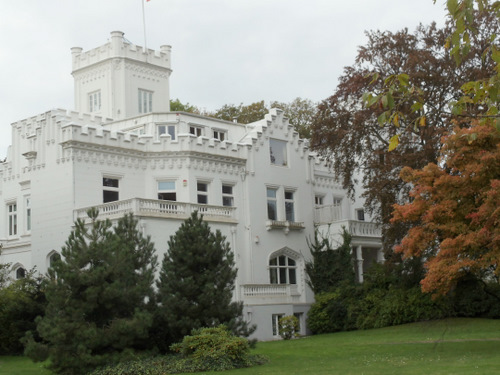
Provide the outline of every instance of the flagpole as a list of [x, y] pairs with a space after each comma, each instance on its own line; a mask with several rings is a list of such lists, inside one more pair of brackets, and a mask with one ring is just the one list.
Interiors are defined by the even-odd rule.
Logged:
[[141, 0], [142, 5], [143, 21], [144, 40], [144, 50], [147, 54], [147, 50], [146, 33], [146, 28], [145, 13], [145, 9], [144, 4], [145, 0]]

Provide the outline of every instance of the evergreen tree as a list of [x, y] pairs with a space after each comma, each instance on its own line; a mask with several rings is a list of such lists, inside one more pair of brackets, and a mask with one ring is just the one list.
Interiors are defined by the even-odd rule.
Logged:
[[168, 242], [169, 249], [163, 260], [158, 285], [158, 300], [160, 304], [158, 315], [158, 321], [155, 325], [159, 339], [159, 345], [161, 349], [166, 351], [171, 343], [178, 342], [186, 335], [190, 334], [193, 329], [204, 327], [215, 327], [221, 324], [226, 324], [233, 330], [248, 328], [241, 318], [242, 312], [242, 303], [232, 302], [232, 294], [237, 273], [234, 261], [234, 256], [226, 239], [218, 230], [214, 234], [210, 229], [209, 225], [195, 211], [181, 226]]
[[50, 280], [47, 287], [46, 296], [48, 303], [44, 317], [37, 319], [37, 329], [44, 342], [39, 344], [30, 339], [25, 352], [35, 359], [44, 359], [39, 354], [45, 352], [50, 359], [52, 369], [61, 374], [82, 374], [100, 365], [128, 359], [135, 349], [140, 348], [152, 324], [152, 314], [148, 305], [153, 301], [153, 288], [154, 274], [157, 264], [154, 247], [149, 238], [145, 238], [136, 229], [137, 221], [130, 215], [121, 218], [114, 229], [109, 220], [103, 221], [97, 220], [98, 210], [89, 210], [88, 214], [92, 221], [88, 226], [81, 220], [76, 220], [75, 227], [62, 250], [63, 259], [56, 262], [49, 270]]
[[308, 241], [308, 245], [312, 256], [312, 261], [306, 262], [305, 269], [308, 276], [307, 283], [316, 294], [320, 293], [329, 292], [343, 285], [354, 285], [355, 281], [355, 275], [352, 251], [350, 246], [351, 242], [351, 236], [344, 228], [342, 233], [343, 241], [342, 245], [336, 249], [333, 249], [330, 240], [326, 237], [321, 236], [316, 230], [314, 240], [314, 242]]

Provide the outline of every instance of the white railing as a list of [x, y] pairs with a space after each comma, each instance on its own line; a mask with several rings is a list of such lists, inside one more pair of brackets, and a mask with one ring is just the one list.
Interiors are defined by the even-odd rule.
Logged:
[[380, 226], [375, 223], [351, 220], [349, 220], [346, 227], [349, 233], [354, 236], [377, 237], [382, 237], [382, 232]]
[[342, 220], [342, 209], [340, 205], [328, 205], [326, 206], [320, 206], [315, 208], [314, 213], [314, 222], [317, 224], [333, 223], [331, 222]]
[[352, 236], [371, 237], [382, 237], [381, 228], [376, 223], [356, 220], [349, 220], [342, 217], [341, 205], [331, 205], [327, 206], [315, 207], [314, 218], [314, 222], [316, 226], [327, 225], [330, 227], [330, 231], [334, 233], [340, 233], [343, 226]]
[[267, 301], [267, 302], [282, 303], [300, 302], [301, 298], [301, 294], [298, 290], [297, 285], [287, 284], [247, 284], [241, 286], [241, 296], [248, 302], [252, 301], [256, 303]]
[[107, 203], [89, 207], [81, 208], [74, 211], [74, 219], [88, 219], [87, 211], [93, 207], [99, 210], [99, 218], [113, 218], [122, 216], [128, 213], [132, 213], [136, 216], [165, 217], [184, 219], [190, 216], [194, 211], [198, 211], [206, 220], [236, 221], [235, 212], [235, 207], [216, 206], [170, 201], [135, 198]]

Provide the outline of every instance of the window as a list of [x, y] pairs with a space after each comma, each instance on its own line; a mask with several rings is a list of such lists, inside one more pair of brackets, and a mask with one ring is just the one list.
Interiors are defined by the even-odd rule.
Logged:
[[26, 197], [25, 201], [26, 209], [26, 231], [29, 232], [31, 231], [31, 201], [30, 197]]
[[270, 279], [270, 284], [297, 284], [296, 273], [296, 262], [295, 260], [284, 255], [281, 255], [270, 259], [269, 263]]
[[213, 133], [213, 138], [220, 140], [221, 142], [225, 140], [226, 138], [226, 133], [223, 131], [218, 130], [214, 130]]
[[120, 200], [119, 199], [119, 180], [115, 178], [113, 178], [103, 177], [103, 203], [111, 202]]
[[295, 222], [294, 209], [294, 192], [292, 191], [287, 191], [285, 190], [284, 194], [285, 202], [285, 206], [286, 220], [291, 222]]
[[277, 189], [271, 188], [267, 188], [267, 201], [268, 219], [273, 220], [277, 220], [278, 215], [277, 214]]
[[89, 93], [88, 97], [89, 99], [89, 112], [96, 112], [100, 110], [101, 108], [101, 92], [99, 91], [94, 91], [96, 92]]
[[273, 336], [279, 336], [279, 320], [280, 318], [284, 317], [284, 314], [272, 314], [272, 328]]
[[153, 92], [139, 89], [138, 92], [138, 107], [139, 113], [147, 113], [152, 112], [152, 100]]
[[342, 198], [334, 197], [333, 200], [333, 205], [338, 207], [342, 205]]
[[321, 206], [323, 205], [323, 201], [324, 197], [322, 196], [320, 196], [316, 195], [315, 198], [315, 205], [317, 206]]
[[17, 235], [17, 203], [10, 203], [7, 208], [8, 214], [8, 232], [9, 236], [13, 236]]
[[23, 279], [26, 277], [26, 270], [22, 267], [20, 267], [16, 269], [16, 280]]
[[231, 185], [224, 185], [223, 183], [222, 188], [222, 200], [223, 206], [229, 206], [229, 207], [234, 205], [233, 190], [233, 186]]
[[196, 137], [200, 137], [202, 134], [202, 128], [197, 126], [190, 126], [189, 131], [189, 133], [195, 135]]
[[198, 182], [197, 185], [197, 202], [200, 204], [208, 204], [208, 183], [200, 182]]
[[301, 331], [303, 315], [303, 313], [294, 313], [293, 315], [297, 318], [298, 322], [298, 329], [296, 333], [300, 333]]
[[176, 129], [175, 125], [159, 125], [158, 128], [158, 137], [162, 135], [162, 134], [166, 134], [170, 135], [171, 139], [174, 140], [176, 139]]
[[176, 201], [175, 181], [158, 181], [157, 188], [158, 186], [158, 199], [161, 200]]
[[287, 151], [286, 148], [288, 142], [274, 139], [270, 139], [270, 158], [271, 164], [281, 166], [287, 166]]
[[366, 220], [365, 219], [364, 214], [364, 210], [362, 209], [357, 209], [356, 212], [357, 220], [362, 221]]
[[56, 252], [51, 255], [50, 254], [49, 261], [49, 267], [53, 267], [55, 263], [61, 259], [61, 257], [59, 253]]

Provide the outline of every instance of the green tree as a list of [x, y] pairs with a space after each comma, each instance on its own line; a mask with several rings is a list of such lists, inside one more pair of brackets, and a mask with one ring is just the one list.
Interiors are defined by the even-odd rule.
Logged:
[[214, 327], [220, 324], [226, 324], [234, 330], [245, 329], [246, 326], [241, 317], [242, 313], [242, 303], [232, 302], [235, 278], [237, 274], [234, 261], [234, 256], [226, 239], [218, 230], [214, 233], [198, 213], [194, 212], [191, 217], [184, 221], [177, 232], [168, 241], [168, 250], [163, 259], [158, 285], [158, 301], [160, 305], [158, 315], [158, 320], [155, 326], [158, 330], [159, 336], [159, 345], [163, 350], [167, 350], [169, 345], [179, 341], [193, 330], [203, 327]]
[[271, 108], [279, 108], [283, 110], [285, 116], [289, 118], [290, 123], [294, 126], [295, 130], [299, 133], [300, 138], [307, 139], [311, 139], [311, 127], [317, 108], [317, 104], [310, 100], [298, 97], [289, 103], [271, 102]]
[[237, 122], [242, 124], [246, 124], [260, 120], [268, 113], [269, 109], [265, 104], [264, 100], [257, 102], [245, 106], [242, 102], [239, 106], [231, 104], [224, 105], [213, 114], [212, 117], [228, 121], [232, 121], [236, 120]]
[[308, 246], [310, 250], [312, 257], [311, 261], [306, 262], [305, 268], [308, 278], [307, 283], [316, 294], [330, 292], [339, 287], [346, 285], [354, 285], [355, 281], [354, 261], [351, 248], [351, 235], [344, 229], [342, 234], [343, 242], [341, 246], [336, 249], [333, 248], [329, 239], [316, 231], [315, 236], [313, 241], [308, 241]]
[[170, 102], [170, 111], [175, 112], [177, 111], [197, 114], [201, 114], [201, 110], [197, 107], [188, 103], [182, 103], [177, 97], [175, 100], [171, 99]]
[[18, 355], [23, 353], [24, 347], [21, 341], [27, 331], [32, 331], [36, 329], [35, 318], [44, 314], [45, 307], [46, 303], [44, 289], [45, 280], [41, 277], [34, 277], [34, 270], [27, 273], [26, 277], [15, 281], [0, 290], [0, 355]]
[[30, 339], [25, 352], [33, 358], [45, 351], [50, 359], [52, 370], [62, 374], [83, 374], [100, 365], [117, 362], [130, 358], [135, 349], [140, 349], [148, 335], [148, 331], [152, 324], [152, 313], [147, 301], [153, 301], [153, 288], [154, 274], [157, 264], [153, 243], [136, 229], [137, 222], [130, 214], [120, 219], [114, 228], [109, 220], [102, 221], [97, 219], [98, 211], [93, 209], [88, 211], [91, 221], [88, 225], [82, 220], [78, 219], [62, 251], [62, 259], [56, 262], [49, 270], [49, 280], [46, 291], [47, 305], [45, 316], [37, 319], [37, 329], [44, 342], [38, 343]]

